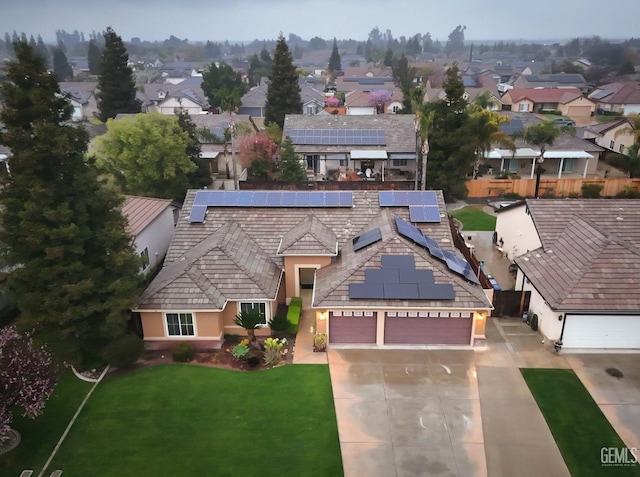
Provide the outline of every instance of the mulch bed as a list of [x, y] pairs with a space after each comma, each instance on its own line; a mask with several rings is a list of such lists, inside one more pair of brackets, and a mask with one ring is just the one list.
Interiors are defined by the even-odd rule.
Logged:
[[[238, 342], [237, 340], [230, 341], [225, 339], [220, 350], [215, 350], [203, 352], [196, 352], [194, 360], [190, 363], [204, 366], [208, 366], [226, 369], [243, 370], [249, 370], [268, 369], [274, 367], [266, 365], [261, 358], [257, 366], [251, 367], [246, 360], [241, 360], [234, 358], [231, 352], [233, 348]], [[173, 362], [170, 349], [162, 351], [146, 351], [137, 364], [142, 366]], [[280, 335], [273, 337], [286, 338], [287, 342], [283, 347], [284, 354], [281, 362], [278, 366], [293, 363], [293, 354], [295, 343], [295, 335]], [[259, 338], [260, 342], [264, 341], [264, 338]]]

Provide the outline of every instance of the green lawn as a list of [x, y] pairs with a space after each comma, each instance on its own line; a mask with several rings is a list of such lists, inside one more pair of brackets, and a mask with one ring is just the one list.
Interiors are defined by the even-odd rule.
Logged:
[[554, 369], [522, 369], [522, 373], [556, 441], [571, 475], [580, 477], [635, 476], [640, 475], [640, 464], [631, 467], [611, 466], [602, 466], [601, 461], [601, 449], [612, 447], [620, 449], [625, 448], [624, 444], [574, 372], [570, 370]]
[[12, 427], [20, 432], [22, 440], [17, 448], [0, 457], [0, 475], [6, 475], [10, 477], [17, 477], [22, 470], [31, 469], [36, 476], [48, 458], [84, 398], [94, 384], [82, 381], [75, 377], [71, 372], [67, 370], [62, 376], [42, 415], [33, 420], [22, 417], [19, 411], [14, 412]]
[[450, 215], [462, 223], [464, 231], [495, 231], [496, 217], [488, 214], [481, 210], [481, 208], [474, 206], [465, 206], [467, 207], [450, 212]]
[[106, 380], [98, 386], [48, 470], [62, 469], [64, 477], [137, 476], [297, 476], [342, 476], [342, 463], [328, 367], [317, 365], [291, 365], [263, 371], [241, 372], [189, 365], [170, 364], [143, 369], [130, 374]]

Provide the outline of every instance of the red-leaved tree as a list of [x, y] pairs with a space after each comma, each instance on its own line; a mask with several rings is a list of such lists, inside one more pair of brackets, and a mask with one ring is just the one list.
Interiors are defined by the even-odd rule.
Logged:
[[246, 135], [241, 137], [238, 151], [240, 162], [244, 168], [248, 169], [250, 178], [261, 179], [267, 179], [268, 174], [273, 169], [278, 153], [278, 145], [265, 133], [258, 133], [256, 134]]
[[37, 348], [30, 337], [21, 335], [12, 327], [6, 327], [0, 330], [0, 443], [10, 438], [10, 426], [12, 419], [12, 408], [19, 407], [24, 411], [23, 415], [32, 418], [41, 414], [46, 402], [52, 393], [57, 382], [56, 367], [49, 352], [44, 348]]

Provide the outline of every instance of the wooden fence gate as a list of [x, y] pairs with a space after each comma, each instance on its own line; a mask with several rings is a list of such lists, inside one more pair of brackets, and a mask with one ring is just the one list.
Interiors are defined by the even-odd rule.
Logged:
[[524, 311], [529, 309], [530, 296], [531, 292], [529, 291], [501, 290], [503, 291], [495, 291], [493, 297], [493, 303], [494, 309], [492, 312], [491, 316], [496, 317], [521, 317]]

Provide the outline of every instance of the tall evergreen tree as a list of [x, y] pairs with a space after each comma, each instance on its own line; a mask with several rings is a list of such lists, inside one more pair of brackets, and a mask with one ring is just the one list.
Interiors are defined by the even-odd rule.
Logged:
[[246, 91], [246, 86], [242, 81], [240, 74], [236, 73], [231, 66], [225, 63], [221, 63], [219, 67], [215, 63], [211, 63], [207, 69], [203, 74], [202, 85], [202, 89], [208, 100], [211, 107], [219, 108], [223, 108], [227, 110], [234, 110], [241, 105], [241, 98]]
[[61, 93], [56, 78], [47, 72], [43, 59], [24, 43], [16, 43], [15, 48], [17, 60], [7, 65], [7, 80], [0, 87], [5, 102], [0, 114], [4, 129], [0, 134], [0, 142], [11, 149], [11, 174], [5, 178], [0, 194], [3, 226], [0, 235], [3, 259], [13, 270], [7, 277], [7, 290], [21, 312], [18, 323], [21, 328], [34, 331], [34, 336], [48, 343], [53, 351], [74, 362], [97, 356], [101, 348], [124, 333], [129, 311], [140, 291], [139, 274], [140, 260], [134, 253], [129, 235], [125, 232], [126, 222], [119, 209], [122, 199], [101, 183], [92, 161], [85, 158], [89, 136], [84, 129], [67, 125], [74, 108]]
[[283, 181], [296, 182], [306, 180], [306, 172], [300, 157], [296, 155], [292, 142], [289, 136], [286, 136], [283, 140], [280, 149], [280, 159], [278, 165], [278, 179]]
[[302, 102], [296, 69], [293, 63], [292, 57], [282, 32], [278, 38], [273, 60], [267, 94], [267, 99], [265, 111], [265, 123], [275, 123], [282, 129], [286, 114], [302, 114]]
[[99, 72], [97, 95], [100, 120], [104, 122], [109, 118], [113, 118], [119, 113], [138, 113], [141, 109], [140, 104], [136, 99], [135, 83], [132, 70], [127, 64], [129, 58], [126, 49], [122, 40], [110, 26], [104, 33], [105, 46], [102, 51]]
[[341, 69], [341, 58], [338, 50], [337, 41], [334, 37], [333, 47], [331, 55], [329, 61], [328, 68], [329, 72], [334, 73], [338, 73]]
[[37, 38], [36, 48], [36, 52], [42, 56], [44, 58], [46, 67], [49, 68], [51, 64], [51, 59], [50, 54], [48, 49], [44, 43], [42, 38], [39, 34]]
[[58, 81], [62, 82], [65, 81], [69, 81], [73, 79], [73, 69], [69, 63], [66, 55], [62, 49], [58, 47], [54, 48], [53, 61], [53, 67], [54, 73]]
[[100, 71], [101, 53], [99, 48], [95, 39], [91, 39], [88, 45], [87, 56], [88, 62], [89, 72], [94, 75], [98, 75]]

